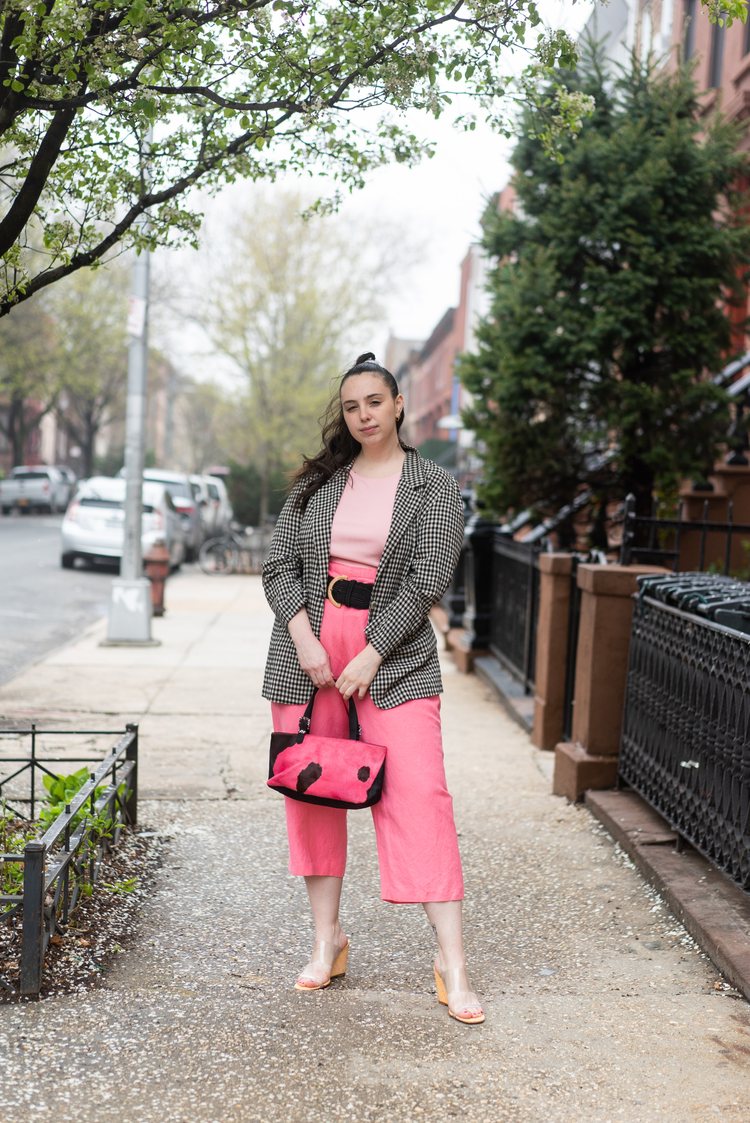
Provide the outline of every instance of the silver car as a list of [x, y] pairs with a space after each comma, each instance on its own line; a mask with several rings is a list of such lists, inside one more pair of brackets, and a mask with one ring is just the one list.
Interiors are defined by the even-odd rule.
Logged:
[[182, 521], [185, 539], [186, 560], [191, 562], [195, 559], [204, 538], [204, 532], [199, 499], [188, 475], [158, 468], [149, 468], [144, 471], [144, 481], [151, 481], [163, 484], [168, 490]]
[[[69, 504], [62, 523], [61, 564], [63, 568], [73, 568], [76, 558], [91, 562], [121, 560], [124, 538], [124, 506], [126, 482], [123, 478], [93, 477], [79, 483], [76, 494]], [[143, 482], [142, 548], [145, 555], [156, 542], [164, 542], [169, 550], [171, 567], [178, 567], [185, 558], [186, 550], [182, 520], [175, 508], [168, 490], [162, 483]]]

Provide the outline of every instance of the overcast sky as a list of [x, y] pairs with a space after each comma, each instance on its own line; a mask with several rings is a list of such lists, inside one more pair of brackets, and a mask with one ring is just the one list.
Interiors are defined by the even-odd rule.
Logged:
[[[370, 219], [381, 214], [407, 231], [422, 248], [418, 260], [388, 304], [386, 322], [371, 343], [380, 357], [389, 332], [406, 338], [425, 339], [448, 307], [457, 304], [459, 289], [459, 265], [471, 242], [479, 239], [481, 215], [487, 198], [506, 184], [509, 175], [508, 156], [513, 144], [479, 126], [467, 134], [452, 127], [449, 120], [435, 121], [427, 115], [413, 117], [415, 130], [421, 126], [425, 136], [438, 142], [435, 156], [415, 168], [392, 165], [371, 173], [366, 187], [344, 203], [342, 214], [365, 215]], [[574, 36], [580, 31], [593, 5], [590, 0], [562, 3], [557, 0], [542, 0], [539, 6], [546, 24], [564, 28]], [[168, 345], [178, 363], [192, 375], [201, 376], [193, 357], [195, 340], [191, 333], [174, 332]], [[208, 218], [227, 204], [234, 186], [207, 205]]]
[[[425, 133], [438, 141], [436, 155], [413, 170], [394, 165], [372, 173], [369, 183], [349, 205], [353, 211], [382, 212], [401, 219], [425, 246], [424, 259], [411, 273], [406, 291], [395, 298], [389, 310], [388, 328], [396, 335], [412, 338], [426, 338], [447, 308], [458, 303], [460, 275], [459, 266], [471, 242], [479, 239], [481, 215], [487, 199], [506, 184], [509, 174], [508, 157], [514, 144], [483, 127], [467, 134], [453, 129], [448, 120], [436, 122], [425, 117]], [[575, 36], [581, 30], [593, 5], [585, 0], [576, 3], [542, 0], [539, 6], [546, 24], [563, 28]]]

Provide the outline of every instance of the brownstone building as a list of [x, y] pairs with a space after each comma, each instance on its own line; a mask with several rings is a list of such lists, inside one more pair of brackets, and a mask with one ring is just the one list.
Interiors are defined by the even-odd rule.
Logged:
[[405, 435], [410, 442], [418, 446], [433, 440], [465, 444], [460, 418], [461, 410], [466, 403], [466, 392], [457, 380], [456, 359], [462, 352], [474, 350], [476, 324], [485, 307], [485, 259], [480, 246], [473, 244], [469, 248], [461, 264], [459, 298], [458, 305], [445, 311], [425, 342], [391, 338], [386, 353], [406, 400]]

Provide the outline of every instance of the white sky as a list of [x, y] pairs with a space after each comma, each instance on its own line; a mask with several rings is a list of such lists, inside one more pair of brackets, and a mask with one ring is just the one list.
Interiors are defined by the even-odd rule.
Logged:
[[[448, 119], [435, 121], [424, 114], [424, 136], [437, 141], [436, 156], [413, 169], [394, 164], [371, 173], [366, 187], [344, 203], [342, 214], [366, 215], [371, 219], [380, 214], [405, 229], [425, 250], [389, 303], [386, 322], [372, 341], [362, 340], [362, 350], [373, 349], [381, 357], [389, 333], [410, 338], [426, 338], [448, 307], [457, 304], [459, 292], [459, 266], [471, 242], [479, 239], [481, 215], [488, 197], [506, 184], [509, 172], [508, 157], [513, 143], [478, 125], [476, 131], [467, 133], [453, 128]], [[545, 24], [566, 29], [573, 37], [580, 31], [592, 7], [591, 0], [563, 3], [558, 0], [541, 0], [539, 5]], [[196, 364], [196, 339], [190, 331], [172, 332], [167, 346], [179, 366], [199, 378], [206, 358]], [[159, 254], [161, 268], [179, 268], [179, 256]], [[223, 192], [205, 208], [209, 216], [228, 201]]]

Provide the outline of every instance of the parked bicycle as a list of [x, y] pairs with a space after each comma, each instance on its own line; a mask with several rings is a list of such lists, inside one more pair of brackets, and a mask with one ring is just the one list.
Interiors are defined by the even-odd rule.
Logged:
[[208, 575], [226, 575], [238, 573], [258, 574], [261, 570], [266, 550], [266, 545], [263, 534], [259, 529], [232, 524], [224, 534], [206, 540], [200, 548], [198, 558], [201, 570]]

